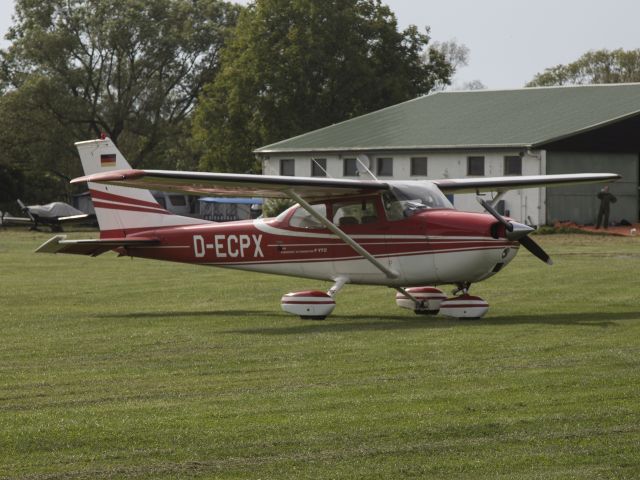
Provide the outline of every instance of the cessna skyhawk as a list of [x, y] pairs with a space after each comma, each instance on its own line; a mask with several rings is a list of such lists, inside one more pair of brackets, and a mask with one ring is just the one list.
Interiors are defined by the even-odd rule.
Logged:
[[[301, 277], [333, 282], [328, 291], [304, 291], [285, 294], [280, 301], [284, 311], [306, 318], [324, 318], [334, 310], [336, 294], [347, 284], [383, 285], [396, 289], [396, 304], [419, 313], [440, 313], [459, 318], [479, 318], [488, 311], [488, 303], [468, 293], [471, 285], [495, 275], [511, 262], [521, 246], [546, 263], [551, 264], [550, 256], [528, 236], [535, 229], [500, 215], [495, 208], [496, 200], [508, 189], [612, 181], [621, 177], [610, 173], [525, 176], [408, 181], [355, 180], [132, 169], [111, 140], [106, 138], [76, 143], [85, 174], [71, 183], [88, 182], [100, 229], [100, 240], [68, 240], [62, 235], [55, 236], [39, 248], [38, 252], [79, 254], [95, 256], [111, 250], [130, 256]], [[287, 198], [297, 203], [275, 218], [218, 223], [171, 214], [157, 203], [149, 190], [159, 190], [194, 195]], [[444, 194], [473, 192], [489, 214], [457, 211]], [[456, 285], [455, 295], [449, 299], [437, 286], [447, 284]], [[492, 202], [481, 199], [480, 192], [498, 192]]]

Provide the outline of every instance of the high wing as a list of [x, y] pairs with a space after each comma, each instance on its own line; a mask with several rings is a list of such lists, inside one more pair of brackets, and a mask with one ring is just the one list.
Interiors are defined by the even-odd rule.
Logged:
[[[302, 177], [273, 176], [259, 175], [156, 170], [137, 170], [131, 169], [95, 174], [74, 179], [71, 183], [92, 182], [153, 190], [167, 191], [193, 195], [230, 195], [242, 197], [291, 198], [291, 190], [308, 201], [389, 190], [393, 182]], [[468, 178], [431, 180], [445, 193], [470, 193], [491, 191], [500, 193], [515, 189], [579, 184], [586, 183], [603, 183], [621, 179], [620, 175], [609, 173], [570, 174]]]
[[548, 175], [516, 176], [471, 178], [453, 179], [442, 179], [432, 181], [445, 193], [464, 193], [487, 192], [491, 191], [500, 193], [515, 189], [550, 186], [571, 185], [586, 183], [605, 183], [620, 179], [622, 176], [611, 173], [583, 173], [581, 174], [562, 174]]
[[39, 247], [35, 252], [38, 253], [56, 253], [75, 254], [93, 256], [97, 256], [108, 251], [121, 247], [125, 248], [130, 247], [134, 247], [151, 246], [159, 244], [159, 240], [152, 238], [143, 238], [99, 239], [77, 240], [66, 240], [66, 235], [56, 235]]
[[91, 182], [137, 188], [175, 192], [191, 195], [199, 195], [280, 198], [291, 198], [290, 192], [293, 191], [307, 200], [323, 199], [389, 190], [390, 186], [386, 182], [308, 177], [295, 177], [240, 174], [195, 172], [155, 170], [120, 170], [111, 172], [95, 174], [74, 179], [71, 183]]

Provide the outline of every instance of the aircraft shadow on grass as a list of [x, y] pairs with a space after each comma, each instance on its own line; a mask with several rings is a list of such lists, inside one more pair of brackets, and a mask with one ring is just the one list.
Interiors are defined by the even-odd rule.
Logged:
[[307, 333], [323, 333], [370, 330], [384, 330], [458, 328], [477, 327], [501, 325], [535, 324], [552, 325], [568, 325], [605, 328], [616, 326], [615, 322], [621, 320], [640, 320], [640, 312], [620, 312], [598, 313], [578, 313], [542, 315], [527, 315], [492, 317], [476, 320], [463, 320], [439, 317], [425, 317], [387, 316], [383, 318], [375, 318], [365, 315], [337, 316], [332, 317], [331, 321], [306, 321], [302, 324], [292, 325], [284, 325], [280, 327], [264, 327], [252, 329], [231, 330], [227, 333], [259, 334], [274, 335], [291, 335]]
[[95, 318], [106, 319], [144, 319], [186, 317], [244, 317], [248, 316], [261, 317], [281, 317], [286, 318], [283, 314], [277, 311], [260, 311], [238, 310], [206, 310], [204, 311], [153, 311], [135, 312], [117, 313], [101, 314], [95, 315]]
[[373, 330], [387, 331], [394, 330], [457, 328], [527, 324], [552, 325], [562, 325], [605, 328], [615, 326], [618, 320], [640, 320], [640, 312], [609, 312], [595, 313], [591, 312], [561, 313], [545, 315], [522, 315], [486, 317], [480, 320], [462, 320], [450, 318], [423, 316], [410, 317], [405, 315], [394, 315], [376, 318], [369, 315], [332, 316], [330, 320], [318, 321], [309, 320], [292, 322], [291, 318], [280, 312], [257, 310], [208, 310], [204, 311], [173, 311], [117, 313], [95, 315], [99, 319], [155, 319], [185, 317], [189, 318], [204, 317], [256, 317], [282, 318], [282, 326], [227, 330], [226, 333], [277, 335], [294, 335], [308, 333], [324, 333]]

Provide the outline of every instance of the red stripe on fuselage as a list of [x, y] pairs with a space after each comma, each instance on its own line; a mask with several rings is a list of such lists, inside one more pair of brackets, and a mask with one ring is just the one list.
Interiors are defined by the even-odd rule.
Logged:
[[167, 215], [172, 215], [172, 213], [166, 210], [160, 209], [161, 208], [155, 209], [147, 208], [131, 205], [120, 204], [110, 203], [106, 203], [94, 200], [93, 204], [95, 208], [102, 208], [106, 209], [127, 211], [149, 213], [153, 213]]
[[162, 209], [162, 207], [156, 202], [150, 202], [132, 198], [91, 189], [90, 192], [92, 199], [96, 199], [109, 201], [114, 202], [147, 207]]
[[[231, 243], [221, 229], [217, 242], [212, 232], [196, 234], [204, 239], [197, 244], [202, 256], [196, 257], [193, 236], [173, 236], [169, 230], [158, 235], [163, 241], [162, 245], [180, 245], [188, 247], [178, 250], [160, 251], [156, 248], [144, 248], [136, 249], [136, 253], [141, 256], [166, 259], [172, 261], [223, 266], [297, 263], [308, 263], [355, 260], [363, 259], [352, 248], [338, 239], [325, 247], [312, 247], [306, 248], [298, 246], [290, 248], [284, 242], [277, 246], [269, 241], [274, 239], [263, 233], [248, 233], [256, 230], [243, 230], [231, 234], [235, 237], [242, 235], [254, 235], [260, 238], [259, 255], [252, 237], [247, 239], [245, 248], [241, 250], [239, 246], [239, 239], [234, 238]], [[359, 242], [365, 249], [377, 258], [402, 257], [497, 250], [517, 246], [509, 242], [494, 241], [454, 242], [446, 244], [439, 242], [434, 245], [426, 240], [421, 244], [408, 246], [401, 242], [384, 244], [377, 242], [371, 246], [365, 241]]]

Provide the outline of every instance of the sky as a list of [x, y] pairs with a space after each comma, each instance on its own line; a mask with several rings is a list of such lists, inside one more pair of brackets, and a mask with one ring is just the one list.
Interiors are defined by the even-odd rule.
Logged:
[[[413, 23], [422, 29], [426, 26], [431, 27], [431, 36], [434, 41], [446, 41], [454, 39], [470, 49], [468, 66], [461, 68], [454, 79], [454, 86], [460, 87], [467, 82], [478, 80], [491, 89], [520, 88], [546, 68], [574, 61], [589, 50], [622, 48], [626, 50], [640, 48], [640, 29], [637, 24], [640, 17], [640, 1], [636, 0], [503, 0], [441, 0], [437, 2], [416, 0], [385, 0], [397, 17], [401, 29]], [[0, 0], [0, 30], [2, 38], [12, 23], [13, 0]], [[0, 44], [4, 49], [9, 44], [1, 40]], [[246, 4], [248, 0], [238, 2]]]

